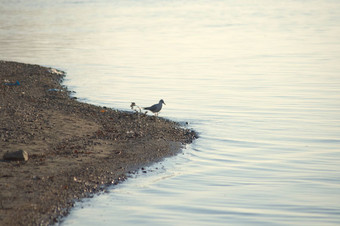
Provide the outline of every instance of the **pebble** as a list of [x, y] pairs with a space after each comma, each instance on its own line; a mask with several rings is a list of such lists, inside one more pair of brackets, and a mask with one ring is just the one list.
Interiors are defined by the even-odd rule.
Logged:
[[5, 153], [3, 157], [3, 160], [8, 161], [28, 161], [28, 159], [29, 157], [27, 152], [22, 150], [17, 150], [19, 151], [9, 152]]

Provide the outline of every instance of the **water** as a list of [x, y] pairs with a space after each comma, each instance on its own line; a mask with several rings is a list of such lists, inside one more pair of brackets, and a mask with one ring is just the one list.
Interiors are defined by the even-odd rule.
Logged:
[[106, 193], [80, 203], [64, 221], [62, 225], [189, 225], [243, 225], [247, 224], [268, 225], [340, 225], [340, 2], [329, 0], [319, 1], [289, 0], [285, 1], [261, 0], [162, 1], [149, 0], [135, 1], [130, 0], [74, 1], [16, 1], [2, 0], [0, 4], [0, 59], [53, 66], [65, 70], [68, 74], [65, 83], [81, 100], [99, 105], [128, 110], [131, 101], [143, 106], [148, 106], [163, 98], [167, 104], [161, 112], [161, 116], [181, 122], [187, 121], [191, 127], [200, 133], [200, 138], [178, 155], [152, 167], [147, 175], [142, 173]]

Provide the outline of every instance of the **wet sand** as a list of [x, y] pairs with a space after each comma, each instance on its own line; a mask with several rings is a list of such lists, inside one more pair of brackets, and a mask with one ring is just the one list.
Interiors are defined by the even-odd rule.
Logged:
[[[184, 145], [192, 142], [197, 136], [195, 132], [181, 127], [175, 122], [135, 112], [124, 112], [113, 109], [82, 103], [70, 97], [70, 92], [61, 83], [65, 74], [57, 70], [36, 65], [31, 65], [13, 62], [0, 61], [0, 211], [0, 225], [34, 225], [39, 224], [46, 225], [55, 223], [68, 213], [75, 201], [81, 198], [89, 197], [95, 193], [103, 190], [109, 186], [125, 180], [128, 174], [133, 172], [140, 168], [178, 153]], [[4, 153], [21, 150], [28, 153], [29, 157], [27, 161], [9, 161], [3, 159]]]

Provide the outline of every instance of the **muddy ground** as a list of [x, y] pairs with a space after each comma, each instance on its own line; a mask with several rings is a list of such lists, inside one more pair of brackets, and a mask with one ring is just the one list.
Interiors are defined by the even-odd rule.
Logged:
[[[106, 188], [110, 185], [118, 183], [126, 179], [127, 175], [143, 167], [178, 153], [183, 145], [190, 143], [196, 138], [195, 132], [181, 127], [175, 122], [139, 113], [124, 112], [113, 109], [82, 103], [70, 97], [70, 92], [61, 83], [65, 74], [57, 70], [36, 65], [31, 65], [13, 62], [0, 61], [0, 225], [44, 225], [53, 224], [66, 215], [77, 199], [87, 197]], [[20, 150], [26, 151], [29, 157], [28, 161], [10, 161], [2, 159], [5, 153]]]

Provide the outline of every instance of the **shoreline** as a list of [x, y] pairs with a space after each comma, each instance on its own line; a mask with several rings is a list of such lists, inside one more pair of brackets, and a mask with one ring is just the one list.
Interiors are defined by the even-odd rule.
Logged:
[[[0, 209], [0, 225], [48, 225], [56, 223], [63, 217], [67, 215], [77, 200], [87, 197], [104, 190], [111, 185], [117, 184], [126, 179], [127, 175], [141, 168], [175, 155], [180, 152], [184, 145], [192, 142], [198, 136], [194, 131], [181, 127], [178, 123], [165, 119], [134, 112], [126, 112], [79, 102], [74, 98], [70, 98], [70, 91], [60, 83], [66, 74], [58, 70], [40, 66], [0, 60]], [[4, 153], [21, 150], [28, 153], [28, 161], [12, 161], [4, 160]]]

